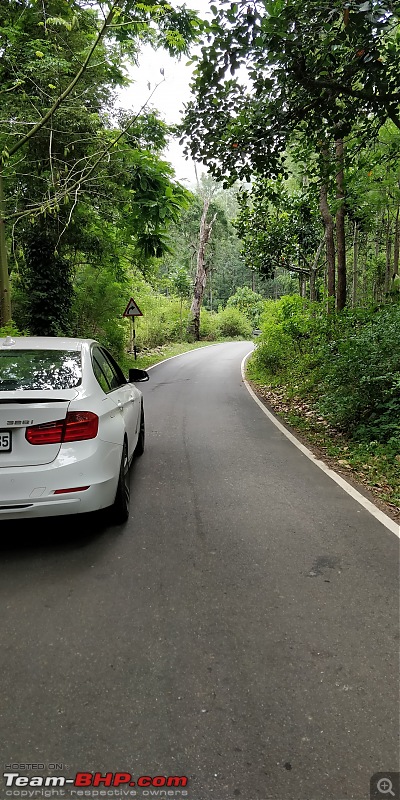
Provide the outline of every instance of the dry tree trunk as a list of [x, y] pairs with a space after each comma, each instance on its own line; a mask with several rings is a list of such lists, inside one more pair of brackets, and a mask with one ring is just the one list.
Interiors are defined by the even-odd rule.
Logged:
[[206, 246], [211, 236], [213, 226], [216, 218], [216, 213], [211, 220], [207, 222], [207, 214], [210, 203], [210, 199], [206, 198], [204, 202], [200, 225], [199, 240], [199, 244], [197, 254], [197, 263], [193, 297], [190, 311], [188, 327], [188, 334], [198, 340], [200, 337], [200, 312], [207, 280], [207, 270], [205, 258], [205, 254]]

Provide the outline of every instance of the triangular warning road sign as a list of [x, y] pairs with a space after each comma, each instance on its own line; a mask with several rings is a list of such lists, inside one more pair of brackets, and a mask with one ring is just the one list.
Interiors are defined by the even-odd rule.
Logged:
[[143, 316], [143, 315], [133, 298], [131, 297], [129, 302], [123, 314], [124, 317]]

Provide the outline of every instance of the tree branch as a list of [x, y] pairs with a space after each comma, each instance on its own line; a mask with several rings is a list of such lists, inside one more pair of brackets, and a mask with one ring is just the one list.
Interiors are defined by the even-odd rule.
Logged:
[[400, 94], [399, 92], [387, 94], [373, 94], [361, 90], [357, 90], [334, 81], [319, 79], [315, 79], [309, 76], [304, 76], [297, 72], [296, 76], [301, 83], [307, 88], [312, 87], [332, 89], [338, 94], [342, 94], [376, 103], [382, 102], [386, 108], [386, 103], [396, 102], [400, 101]]
[[[122, 4], [123, 0], [115, 0], [96, 38], [91, 47], [87, 56], [82, 65], [71, 82], [36, 125], [18, 142], [13, 145], [7, 152], [7, 158], [16, 152], [45, 125], [62, 103], [71, 93], [85, 71], [97, 47], [104, 35], [107, 28], [111, 23], [116, 11]], [[4, 156], [0, 156], [1, 161], [5, 161]]]
[[58, 206], [65, 196], [75, 191], [77, 187], [80, 187], [82, 183], [86, 182], [103, 159], [121, 139], [138, 118], [140, 114], [146, 106], [157, 89], [165, 80], [164, 77], [154, 88], [148, 98], [138, 111], [118, 134], [100, 153], [100, 154], [90, 166], [85, 173], [83, 168], [79, 175], [70, 186], [64, 185], [61, 191], [55, 194], [54, 198], [45, 205], [43, 203], [20, 212], [15, 212], [3, 217], [4, 221], [17, 220], [35, 213], [43, 212], [43, 205], [48, 212]]

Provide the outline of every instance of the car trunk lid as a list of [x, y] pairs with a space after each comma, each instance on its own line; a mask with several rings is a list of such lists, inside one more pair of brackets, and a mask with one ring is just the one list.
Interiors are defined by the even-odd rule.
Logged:
[[0, 469], [6, 467], [33, 466], [51, 463], [57, 456], [62, 443], [32, 445], [26, 438], [26, 428], [36, 425], [43, 425], [65, 419], [71, 400], [75, 398], [78, 393], [76, 389], [32, 391], [0, 391]]

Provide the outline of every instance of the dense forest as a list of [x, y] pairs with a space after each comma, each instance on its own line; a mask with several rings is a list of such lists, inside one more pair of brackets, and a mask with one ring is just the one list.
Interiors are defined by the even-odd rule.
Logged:
[[[399, 5], [385, 0], [219, 2], [211, 6], [211, 19], [203, 20], [186, 6], [173, 7], [163, 0], [148, 6], [125, 0], [94, 3], [78, 0], [11, 0], [0, 9], [0, 332], [88, 336], [102, 340], [122, 359], [129, 348], [129, 326], [121, 315], [132, 294], [143, 312], [136, 331], [139, 355], [166, 343], [252, 336], [254, 328], [262, 330], [248, 373], [261, 385], [277, 391], [298, 421], [289, 403], [306, 403], [315, 430], [345, 436], [355, 465], [387, 462], [384, 495], [399, 506], [400, 416], [400, 165], [400, 46]], [[129, 83], [129, 64], [140, 63], [140, 48], [145, 42], [186, 60], [190, 52], [193, 65], [192, 96], [179, 127], [169, 129], [151, 103], [158, 85], [149, 86], [149, 100], [142, 108], [120, 109], [118, 91]], [[178, 183], [163, 154], [170, 136], [179, 137], [187, 152], [208, 170], [189, 191]]]

